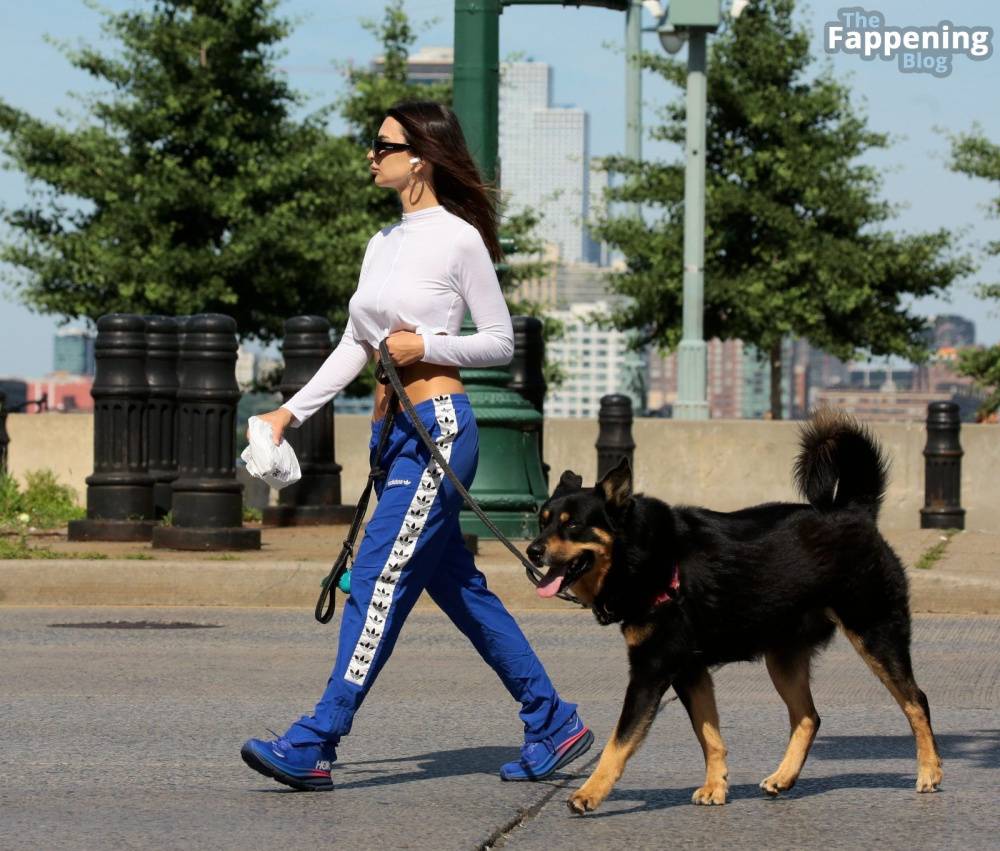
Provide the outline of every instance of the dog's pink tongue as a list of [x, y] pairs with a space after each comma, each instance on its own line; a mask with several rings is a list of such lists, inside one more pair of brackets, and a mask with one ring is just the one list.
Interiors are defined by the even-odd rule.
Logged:
[[543, 579], [541, 584], [536, 589], [539, 596], [544, 598], [548, 598], [556, 595], [560, 589], [564, 578], [562, 574], [548, 575]]

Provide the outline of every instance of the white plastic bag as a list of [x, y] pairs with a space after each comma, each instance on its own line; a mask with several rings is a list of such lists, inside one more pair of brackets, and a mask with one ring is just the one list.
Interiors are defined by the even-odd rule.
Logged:
[[273, 440], [273, 434], [271, 425], [257, 416], [251, 416], [248, 421], [249, 443], [241, 455], [249, 474], [261, 479], [273, 488], [280, 489], [301, 479], [300, 466], [294, 451], [286, 439], [282, 438], [281, 443], [276, 445]]

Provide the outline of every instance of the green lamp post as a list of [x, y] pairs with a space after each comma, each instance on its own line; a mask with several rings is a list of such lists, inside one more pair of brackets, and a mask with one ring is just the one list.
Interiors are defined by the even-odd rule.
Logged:
[[[512, 376], [506, 366], [481, 369], [463, 369], [460, 373], [477, 422], [481, 451], [476, 475], [470, 492], [490, 518], [507, 537], [523, 539], [532, 538], [537, 532], [537, 511], [548, 495], [541, 459], [539, 440], [542, 417], [526, 399], [508, 386]], [[493, 534], [472, 510], [464, 509], [460, 515], [462, 530], [482, 538], [494, 538]], [[463, 325], [463, 333], [476, 331], [468, 317]]]
[[[460, 374], [470, 399], [480, 433], [480, 455], [477, 473], [470, 492], [506, 536], [517, 538], [532, 538], [537, 530], [536, 511], [548, 494], [541, 462], [540, 439], [542, 417], [527, 400], [508, 386], [512, 376], [507, 368], [461, 370]], [[453, 83], [453, 106], [470, 150], [487, 182], [497, 178], [499, 53], [499, 17], [506, 5], [569, 5], [565, 0], [455, 0]], [[631, 40], [629, 57], [630, 73], [637, 78], [638, 12], [636, 0], [573, 0], [572, 5], [598, 6], [629, 13]], [[489, 538], [494, 536], [472, 511], [464, 510], [460, 516], [463, 533]], [[466, 317], [461, 333], [475, 332], [474, 324]], [[634, 133], [638, 135], [637, 117], [630, 112]], [[497, 263], [498, 274], [504, 276], [508, 266]], [[514, 248], [507, 242], [503, 249], [507, 254]]]

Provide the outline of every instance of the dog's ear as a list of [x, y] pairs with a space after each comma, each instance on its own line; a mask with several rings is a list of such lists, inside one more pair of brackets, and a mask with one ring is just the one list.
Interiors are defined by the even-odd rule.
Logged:
[[598, 482], [597, 487], [604, 497], [606, 501], [616, 506], [622, 506], [632, 493], [632, 472], [626, 456], [622, 456], [618, 464], [606, 473], [604, 477]]
[[567, 469], [563, 473], [552, 495], [552, 498], [564, 495], [568, 493], [581, 490], [583, 481], [581, 476], [572, 471]]

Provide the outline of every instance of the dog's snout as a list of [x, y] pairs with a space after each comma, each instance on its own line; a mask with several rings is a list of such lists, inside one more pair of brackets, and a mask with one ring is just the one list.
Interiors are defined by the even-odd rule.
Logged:
[[544, 544], [538, 541], [533, 541], [527, 548], [527, 555], [534, 563], [539, 564], [541, 559], [544, 554], [545, 550]]

